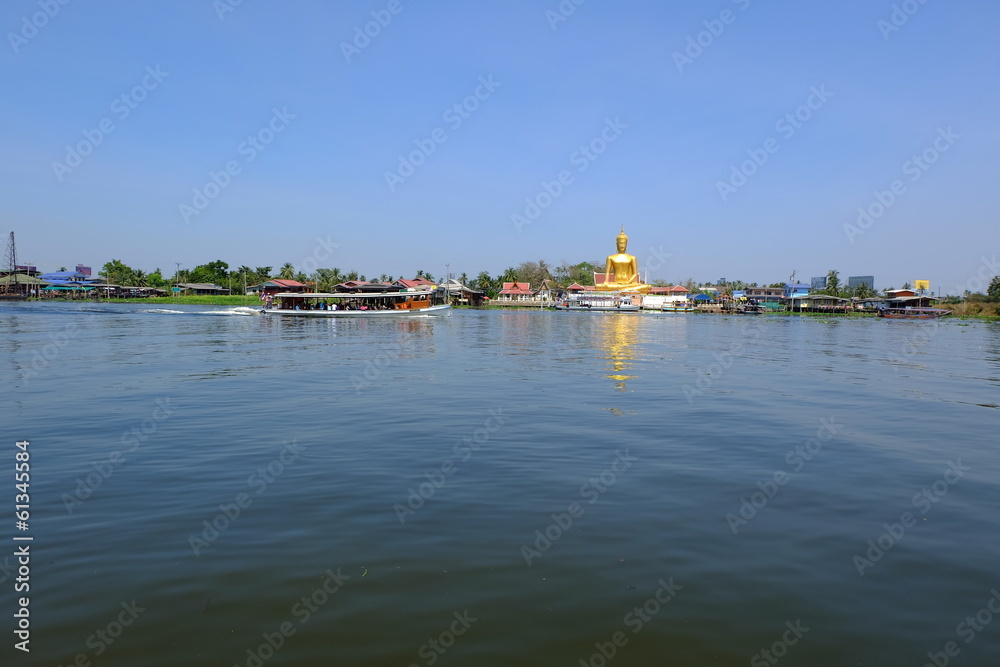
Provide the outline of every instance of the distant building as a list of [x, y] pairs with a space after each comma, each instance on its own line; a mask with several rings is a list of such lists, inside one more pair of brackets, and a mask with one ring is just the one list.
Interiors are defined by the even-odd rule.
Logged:
[[75, 284], [87, 282], [92, 282], [91, 277], [78, 271], [58, 271], [42, 274], [37, 277], [54, 285], [63, 285], [67, 283], [73, 283]]
[[785, 298], [805, 296], [809, 294], [811, 287], [810, 285], [802, 283], [785, 283], [783, 291], [783, 295]]
[[485, 293], [480, 290], [474, 290], [453, 277], [441, 285], [437, 286], [437, 292], [440, 296], [448, 298], [453, 305], [464, 305], [481, 306], [486, 297]]
[[870, 288], [874, 289], [874, 276], [852, 276], [848, 278], [847, 288], [852, 290], [866, 283]]
[[533, 293], [529, 282], [503, 282], [503, 289], [498, 293], [497, 301], [529, 301], [533, 300]]
[[251, 286], [247, 288], [247, 294], [254, 294], [259, 292], [266, 293], [275, 294], [279, 292], [292, 292], [299, 293], [308, 291], [308, 286], [298, 281], [286, 279], [272, 279], [260, 284]]
[[412, 279], [400, 279], [391, 284], [408, 289], [434, 289], [437, 285], [432, 281], [422, 278], [416, 278]]
[[784, 295], [784, 290], [781, 288], [759, 287], [752, 287], [745, 290], [745, 294], [747, 298], [754, 299], [761, 303], [776, 303], [780, 302]]
[[534, 296], [539, 300], [546, 301], [553, 300], [562, 296], [565, 291], [555, 280], [549, 279], [544, 279], [538, 289], [534, 291]]
[[214, 284], [196, 283], [178, 283], [177, 287], [181, 288], [186, 294], [205, 295], [227, 295], [231, 293], [231, 290]]
[[816, 291], [826, 289], [828, 285], [828, 280], [827, 276], [822, 276], [820, 277], [813, 277], [810, 284], [811, 290]]

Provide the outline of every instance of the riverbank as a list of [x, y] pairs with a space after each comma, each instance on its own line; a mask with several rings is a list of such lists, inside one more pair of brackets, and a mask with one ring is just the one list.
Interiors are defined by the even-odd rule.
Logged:
[[[182, 296], [89, 300], [85, 301], [105, 303], [137, 303], [163, 305], [182, 305], [257, 306], [261, 305], [257, 296], [235, 295], [186, 295]], [[969, 302], [956, 304], [942, 304], [937, 307], [952, 310], [952, 317], [959, 319], [973, 319], [989, 321], [1000, 321], [1000, 304], [989, 302]], [[852, 312], [846, 313], [824, 312], [799, 312], [777, 311], [764, 313], [763, 315], [847, 318], [852, 319], [876, 317], [874, 312]], [[459, 305], [454, 309], [473, 310], [514, 310], [523, 311], [554, 310], [550, 307], [493, 305], [478, 307]], [[699, 309], [693, 314], [735, 315], [735, 313], [715, 310]], [[43, 301], [74, 302], [84, 301], [84, 299], [47, 298]], [[692, 313], [675, 313], [682, 316]], [[660, 311], [641, 311], [651, 313]]]

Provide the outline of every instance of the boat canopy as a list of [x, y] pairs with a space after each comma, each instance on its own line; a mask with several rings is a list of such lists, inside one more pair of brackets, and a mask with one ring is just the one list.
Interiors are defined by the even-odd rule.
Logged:
[[434, 294], [431, 290], [422, 289], [418, 290], [403, 290], [399, 291], [383, 292], [341, 292], [331, 293], [309, 292], [283, 292], [273, 295], [279, 298], [301, 298], [322, 299], [335, 298], [358, 299], [370, 299], [427, 295]]

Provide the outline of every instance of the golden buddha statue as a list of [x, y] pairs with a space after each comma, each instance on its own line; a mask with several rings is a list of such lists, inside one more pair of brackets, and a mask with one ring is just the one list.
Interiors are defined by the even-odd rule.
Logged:
[[605, 269], [605, 282], [595, 285], [597, 291], [615, 291], [647, 294], [652, 286], [640, 282], [636, 259], [633, 255], [626, 253], [628, 238], [622, 225], [621, 233], [617, 236], [617, 247], [618, 253], [607, 257]]

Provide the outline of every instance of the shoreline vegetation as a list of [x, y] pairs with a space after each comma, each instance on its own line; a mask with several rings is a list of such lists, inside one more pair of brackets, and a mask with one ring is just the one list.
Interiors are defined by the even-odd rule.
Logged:
[[[106, 303], [131, 303], [155, 306], [180, 305], [209, 305], [260, 308], [261, 304], [258, 297], [251, 295], [190, 295], [137, 298], [88, 299], [49, 297], [35, 301]], [[1000, 304], [987, 302], [965, 302], [956, 304], [942, 303], [938, 307], [952, 310], [952, 316], [958, 319], [979, 319], [987, 321], [1000, 321]], [[766, 315], [789, 316], [852, 318], [866, 318], [877, 317], [876, 313], [868, 312], [802, 312], [776, 311]], [[496, 310], [525, 310], [529, 311], [554, 310], [550, 307], [527, 306], [489, 305], [476, 308], [464, 305], [452, 306], [457, 309]], [[735, 315], [730, 312], [710, 310], [699, 310], [692, 314]]]

